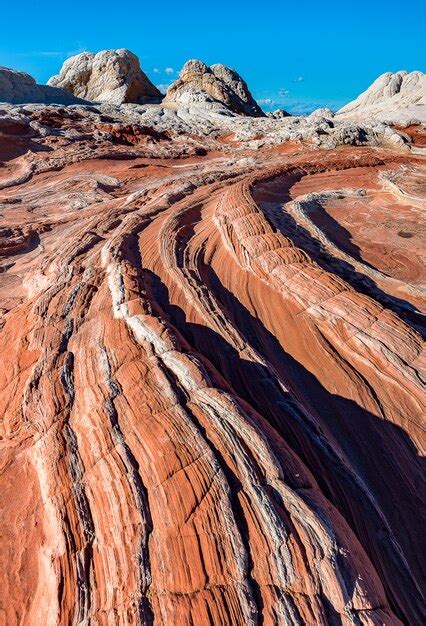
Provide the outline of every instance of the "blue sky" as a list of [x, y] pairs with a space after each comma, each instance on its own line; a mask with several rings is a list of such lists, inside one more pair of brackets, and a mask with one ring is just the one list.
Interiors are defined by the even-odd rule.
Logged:
[[165, 86], [173, 80], [186, 60], [197, 57], [208, 64], [220, 62], [233, 67], [245, 78], [253, 94], [266, 109], [283, 107], [295, 112], [304, 112], [320, 106], [338, 107], [352, 99], [384, 71], [426, 69], [426, 1], [356, 1], [348, 0], [320, 2], [268, 2], [264, 0], [240, 2], [217, 0], [211, 3], [188, 1], [182, 2], [130, 0], [119, 2], [91, 0], [69, 2], [22, 0], [9, 2], [3, 0], [1, 10], [0, 65], [27, 71], [40, 82], [46, 82], [51, 75], [57, 73], [64, 59], [81, 51], [126, 47], [137, 54], [145, 71], [154, 83]]

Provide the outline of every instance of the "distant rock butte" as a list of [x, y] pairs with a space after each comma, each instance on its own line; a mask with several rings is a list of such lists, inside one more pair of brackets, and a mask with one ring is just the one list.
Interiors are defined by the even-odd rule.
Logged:
[[202, 103], [213, 108], [219, 104], [224, 106], [233, 112], [249, 116], [264, 117], [264, 113], [252, 96], [246, 83], [237, 72], [221, 64], [216, 64], [209, 67], [199, 60], [190, 60], [184, 66], [177, 81], [170, 86], [166, 95], [165, 101], [188, 105]]
[[276, 109], [276, 110], [266, 113], [267, 117], [269, 117], [273, 119], [281, 119], [286, 118], [291, 116], [291, 114], [285, 110], [283, 109]]
[[37, 84], [35, 80], [29, 74], [4, 67], [0, 67], [0, 102], [6, 102], [16, 104], [26, 103], [59, 104], [71, 104], [84, 103], [84, 100], [76, 97], [66, 91], [50, 86]]
[[387, 72], [378, 77], [367, 90], [362, 93], [354, 100], [338, 111], [339, 116], [363, 118], [372, 117], [385, 121], [397, 123], [406, 122], [412, 120], [426, 124], [426, 74], [420, 71], [414, 71], [410, 73], [406, 71], [399, 71], [395, 73]]
[[322, 107], [322, 108], [315, 109], [309, 116], [310, 119], [313, 120], [321, 118], [331, 119], [335, 116], [332, 110], [326, 107]]
[[162, 94], [151, 82], [141, 68], [137, 56], [125, 49], [99, 51], [96, 55], [91, 52], [84, 52], [66, 60], [59, 74], [49, 79], [48, 84], [52, 86], [59, 87], [79, 97], [96, 102], [109, 102], [113, 104], [132, 103], [141, 103], [152, 100], [158, 101], [162, 98]]

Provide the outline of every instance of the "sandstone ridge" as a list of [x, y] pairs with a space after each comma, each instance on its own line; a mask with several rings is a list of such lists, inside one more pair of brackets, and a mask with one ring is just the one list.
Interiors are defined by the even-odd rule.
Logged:
[[424, 226], [425, 166], [423, 126], [403, 130], [411, 143], [383, 123], [337, 120], [325, 109], [310, 118], [256, 118], [168, 106], [103, 103], [93, 106], [0, 105], [0, 510], [3, 518], [0, 551], [0, 615], [7, 626], [383, 626], [421, 625], [424, 621], [422, 582], [426, 560], [423, 536], [425, 351]]

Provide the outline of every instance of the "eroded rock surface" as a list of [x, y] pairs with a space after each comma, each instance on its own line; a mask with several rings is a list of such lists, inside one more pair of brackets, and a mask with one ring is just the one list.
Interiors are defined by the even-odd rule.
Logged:
[[90, 52], [84, 52], [69, 58], [65, 61], [59, 74], [50, 78], [48, 82], [49, 85], [61, 88], [81, 98], [96, 102], [109, 102], [114, 104], [131, 103], [139, 103], [151, 100], [157, 101], [161, 99], [161, 93], [151, 82], [141, 69], [137, 56], [125, 48], [116, 50], [104, 50], [94, 54]]
[[406, 123], [415, 120], [420, 123], [426, 123], [426, 75], [420, 71], [414, 71], [410, 73], [406, 71], [393, 72], [387, 72], [378, 77], [369, 88], [354, 100], [338, 111], [339, 116], [362, 118], [371, 117], [392, 123]]
[[7, 626], [45, 624], [208, 626], [345, 625], [357, 626], [419, 624], [423, 621], [422, 587], [424, 572], [422, 455], [424, 451], [424, 269], [421, 258], [425, 158], [420, 145], [410, 147], [397, 132], [381, 124], [357, 126], [359, 146], [344, 141], [355, 132], [353, 124], [327, 118], [250, 119], [157, 107], [103, 105], [98, 107], [11, 106], [0, 109], [0, 384], [1, 444], [0, 505], [3, 531], [0, 567], [0, 612]]
[[71, 104], [84, 103], [83, 99], [75, 97], [64, 90], [50, 86], [37, 84], [35, 80], [29, 74], [0, 66], [0, 103], [4, 102], [17, 104], [22, 103]]
[[214, 109], [216, 105], [223, 106], [236, 113], [257, 117], [261, 117], [265, 115], [251, 94], [246, 83], [237, 72], [221, 64], [216, 64], [209, 67], [199, 60], [190, 60], [182, 68], [179, 79], [170, 86], [166, 95], [166, 102], [171, 102], [186, 105], [202, 104]]

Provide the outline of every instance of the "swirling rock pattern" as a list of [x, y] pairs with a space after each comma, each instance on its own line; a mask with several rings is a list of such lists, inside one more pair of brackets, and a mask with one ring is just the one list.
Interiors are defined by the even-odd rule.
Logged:
[[[114, 120], [92, 108], [80, 111], [33, 108], [28, 125], [10, 116], [2, 126], [0, 182], [1, 413], [2, 435], [0, 504], [2, 512], [1, 617], [4, 624], [90, 625], [380, 625], [423, 623], [422, 466], [424, 391], [421, 372], [424, 359], [419, 219], [424, 195], [424, 156], [418, 151], [348, 146], [323, 151], [304, 143], [254, 145], [219, 134], [201, 138]], [[367, 236], [372, 227], [382, 254]]]

